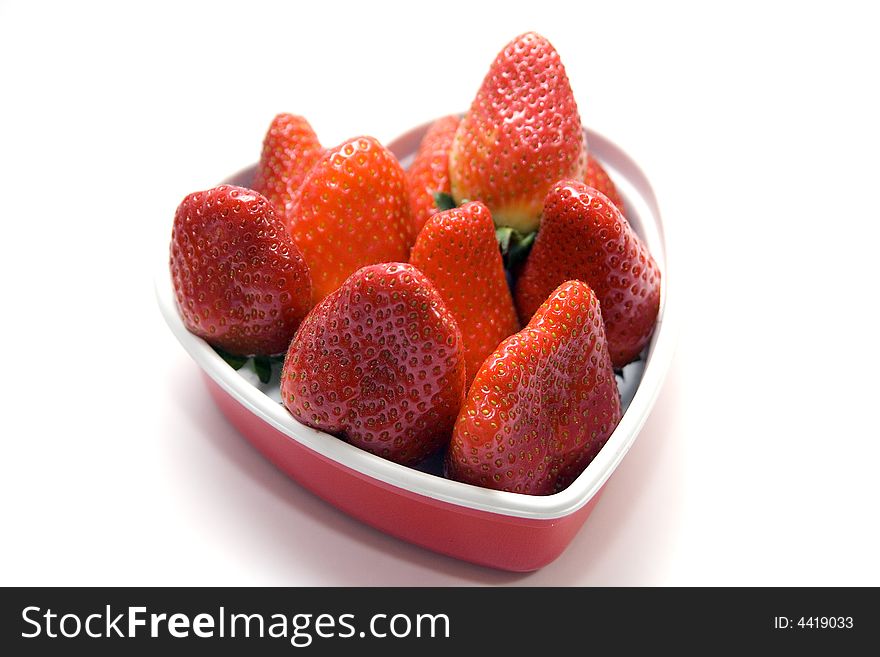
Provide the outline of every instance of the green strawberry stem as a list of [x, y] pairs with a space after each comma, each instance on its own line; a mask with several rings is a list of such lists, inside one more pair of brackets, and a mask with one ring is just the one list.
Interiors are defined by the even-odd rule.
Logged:
[[509, 250], [510, 242], [515, 230], [508, 226], [496, 227], [496, 238], [503, 256], [506, 256]]
[[255, 356], [253, 360], [254, 365], [254, 369], [258, 376], [260, 381], [265, 384], [269, 382], [271, 378], [272, 361], [269, 357], [263, 356]]
[[528, 255], [532, 247], [538, 231], [534, 231], [527, 233], [523, 233], [509, 226], [500, 226], [496, 228], [496, 236], [505, 266], [509, 270], [515, 270], [525, 259]]
[[282, 363], [285, 356], [284, 354], [270, 356], [258, 355], [252, 357], [233, 354], [216, 347], [215, 350], [221, 358], [235, 370], [239, 370], [247, 364], [252, 361], [254, 370], [258, 376], [260, 381], [265, 384], [271, 380], [272, 365], [278, 363]]
[[246, 364], [250, 357], [231, 354], [219, 348], [214, 347], [215, 352], [228, 364], [235, 370], [239, 370]]
[[442, 212], [457, 207], [457, 205], [451, 195], [444, 192], [436, 192], [434, 195], [434, 202], [437, 209]]

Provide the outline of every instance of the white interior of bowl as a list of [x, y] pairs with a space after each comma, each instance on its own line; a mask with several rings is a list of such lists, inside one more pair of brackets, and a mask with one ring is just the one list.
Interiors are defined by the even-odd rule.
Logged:
[[[163, 259], [155, 278], [156, 293], [161, 311], [173, 333], [194, 360], [215, 382], [257, 416], [293, 440], [316, 452], [364, 475], [411, 492], [469, 508], [518, 517], [548, 519], [568, 515], [587, 503], [606, 481], [632, 445], [657, 397], [674, 349], [675, 336], [669, 317], [669, 271], [666, 260], [666, 247], [660, 215], [655, 196], [647, 179], [635, 163], [618, 147], [600, 135], [587, 130], [588, 142], [592, 154], [600, 160], [613, 179], [625, 201], [627, 218], [648, 245], [662, 272], [661, 306], [657, 326], [644, 359], [628, 366], [618, 381], [625, 412], [621, 421], [606, 444], [586, 470], [564, 491], [548, 496], [533, 496], [486, 489], [445, 479], [436, 474], [436, 460], [418, 469], [402, 466], [371, 454], [330, 435], [299, 424], [280, 403], [277, 366], [268, 385], [261, 384], [250, 369], [234, 370], [203, 340], [188, 332], [179, 316], [171, 284], [167, 257]], [[428, 124], [404, 134], [389, 146], [406, 165]], [[247, 187], [254, 173], [251, 166], [227, 181]]]

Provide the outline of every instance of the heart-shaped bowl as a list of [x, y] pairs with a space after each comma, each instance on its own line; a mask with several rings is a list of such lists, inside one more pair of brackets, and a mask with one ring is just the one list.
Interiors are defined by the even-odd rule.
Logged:
[[[587, 129], [590, 152], [606, 167], [624, 198], [626, 218], [649, 247], [662, 273], [661, 305], [655, 332], [640, 361], [627, 366], [617, 379], [625, 412], [613, 435], [583, 473], [566, 489], [550, 496], [533, 496], [486, 489], [442, 478], [437, 459], [417, 468], [402, 466], [362, 450], [335, 437], [298, 423], [280, 403], [278, 367], [269, 384], [261, 384], [251, 369], [234, 370], [205, 341], [189, 332], [180, 318], [165, 257], [154, 282], [160, 309], [172, 332], [201, 369], [207, 388], [222, 413], [265, 457], [300, 484], [348, 514], [401, 539], [459, 559], [510, 571], [534, 571], [558, 557], [576, 534], [599, 499], [604, 485], [630, 448], [654, 404], [671, 360], [675, 340], [669, 314], [669, 273], [663, 227], [655, 195], [645, 175], [627, 154], [606, 138]], [[407, 167], [430, 123], [406, 132], [387, 146]], [[252, 182], [255, 164], [224, 182], [248, 187]]]

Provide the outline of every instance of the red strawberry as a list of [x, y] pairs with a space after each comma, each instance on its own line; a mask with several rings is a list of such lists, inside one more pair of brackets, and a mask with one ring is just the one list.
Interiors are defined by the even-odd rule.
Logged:
[[579, 279], [589, 284], [600, 300], [612, 362], [615, 367], [621, 367], [636, 358], [649, 339], [658, 314], [660, 301], [660, 271], [648, 250], [616, 207], [602, 194], [578, 181], [566, 180], [559, 182], [549, 193], [545, 202], [541, 229], [516, 283], [515, 300], [521, 321], [525, 322], [561, 281]]
[[490, 488], [536, 495], [547, 495], [563, 490], [587, 467], [615, 429], [621, 417], [620, 400], [607, 348], [599, 303], [590, 288], [581, 281], [568, 281], [559, 286], [522, 331], [505, 340], [486, 361], [478, 373], [455, 425], [446, 463], [447, 475], [456, 480]]
[[258, 193], [241, 187], [223, 185], [208, 191], [193, 193], [186, 197], [177, 209], [172, 232], [170, 266], [177, 301], [186, 327], [213, 345], [234, 354], [247, 355], [271, 355], [284, 352], [310, 306], [311, 292], [310, 274], [304, 260], [268, 201]]
[[282, 369], [281, 400], [299, 422], [338, 436], [363, 449], [396, 462], [411, 465], [445, 446], [464, 397], [465, 369], [460, 330], [427, 277], [410, 264], [388, 263], [361, 268], [310, 312], [290, 346]]
[[408, 260], [410, 246], [409, 225], [410, 219], [404, 172], [396, 158], [376, 140], [370, 137], [355, 137], [324, 153], [306, 177], [286, 217], [289, 230], [309, 266], [312, 276], [313, 296], [316, 303], [340, 286], [348, 276], [364, 266], [377, 263]]
[[586, 185], [595, 189], [603, 194], [623, 213], [624, 209], [623, 202], [613, 182], [608, 174], [598, 161], [592, 155], [588, 155], [587, 164], [587, 169], [584, 177], [584, 181]]
[[428, 276], [439, 292], [462, 332], [467, 370], [467, 383], [469, 387], [481, 364], [502, 340], [519, 330], [518, 320], [506, 278], [491, 216], [486, 206], [479, 202], [470, 202], [460, 207], [435, 214], [423, 228], [412, 251], [410, 262]]
[[295, 194], [308, 172], [324, 151], [318, 139], [307, 120], [300, 116], [283, 113], [277, 115], [272, 122], [264, 140], [261, 157], [253, 180], [253, 189], [262, 194], [269, 200], [278, 216], [283, 217]]
[[496, 224], [510, 226], [524, 233], [534, 231], [539, 223], [543, 199], [556, 180], [569, 177], [582, 179], [586, 170], [586, 142], [577, 107], [565, 70], [555, 49], [546, 39], [534, 33], [526, 33], [508, 44], [493, 63], [467, 114], [461, 122], [455, 136], [449, 158], [452, 195], [457, 204], [465, 199], [483, 201], [490, 209]]
[[407, 178], [412, 225], [411, 237], [414, 242], [425, 223], [438, 209], [435, 204], [434, 194], [439, 193], [451, 194], [448, 160], [453, 138], [461, 119], [453, 114], [437, 120], [429, 128], [422, 140], [417, 153], [407, 172]]

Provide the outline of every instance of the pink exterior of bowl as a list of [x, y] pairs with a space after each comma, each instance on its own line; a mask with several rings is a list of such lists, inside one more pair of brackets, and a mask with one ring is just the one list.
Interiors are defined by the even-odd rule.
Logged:
[[[512, 571], [536, 571], [559, 556], [574, 537], [598, 501], [605, 482], [625, 454], [645, 420], [668, 367], [674, 341], [668, 321], [668, 269], [665, 265], [665, 245], [654, 195], [642, 172], [620, 149], [595, 133], [587, 132], [591, 151], [605, 164], [612, 165], [617, 177], [626, 181], [657, 225], [634, 227], [641, 232], [647, 227], [654, 229], [652, 249], [663, 272], [663, 302], [660, 320], [649, 350], [646, 368], [632, 404], [611, 439], [592, 465], [593, 484], [561, 508], [545, 507], [541, 498], [503, 493], [498, 499], [512, 499], [515, 511], [494, 508], [479, 497], [487, 492], [464, 484], [443, 481], [443, 486], [464, 487], [456, 491], [456, 502], [408, 488], [405, 472], [397, 485], [314, 450], [296, 437], [297, 430], [281, 430], [254, 409], [255, 400], [234, 392], [217, 373], [224, 365], [205, 369], [204, 380], [217, 406], [242, 435], [282, 471], [319, 496], [345, 512], [389, 534], [437, 552], [474, 563]], [[202, 342], [181, 333], [176, 310], [168, 300], [168, 267], [157, 277], [157, 291], [164, 315], [185, 347]], [[428, 124], [400, 136], [388, 146], [403, 163], [415, 152]], [[227, 181], [247, 187], [253, 175], [253, 166]], [[193, 357], [202, 365], [203, 353]], [[378, 459], [365, 453], [357, 458]], [[386, 462], [383, 467], [403, 468]], [[302, 428], [290, 417], [294, 429]], [[639, 416], [627, 419], [631, 411]]]
[[209, 378], [205, 376], [206, 385], [218, 407], [239, 432], [244, 436], [277, 467], [309, 490], [348, 514], [393, 536], [447, 555], [482, 565], [513, 571], [532, 571], [540, 568], [558, 557], [572, 539], [598, 500], [599, 494], [575, 512], [562, 518], [543, 520], [508, 516], [462, 507], [425, 496], [366, 477], [301, 445], [258, 418]]

